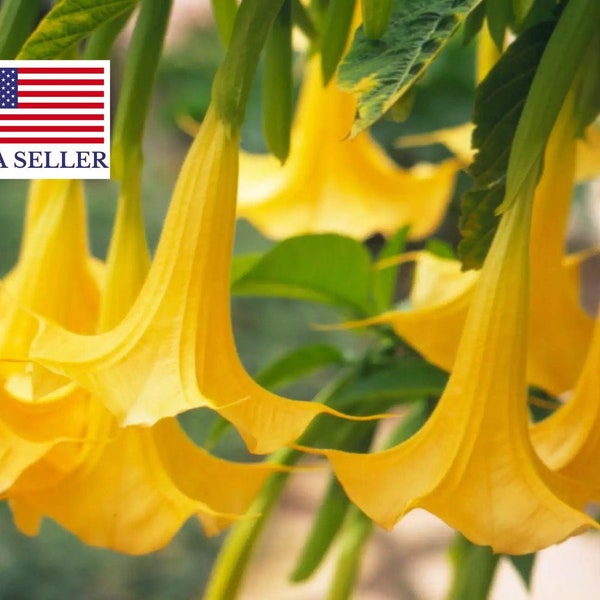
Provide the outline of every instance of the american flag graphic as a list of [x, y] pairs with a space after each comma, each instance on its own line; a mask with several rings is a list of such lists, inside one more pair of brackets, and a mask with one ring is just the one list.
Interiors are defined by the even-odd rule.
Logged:
[[103, 144], [107, 141], [109, 123], [108, 114], [108, 70], [103, 61], [95, 61], [91, 67], [88, 61], [45, 61], [49, 66], [40, 66], [38, 61], [12, 61], [11, 66], [0, 65], [0, 144]]

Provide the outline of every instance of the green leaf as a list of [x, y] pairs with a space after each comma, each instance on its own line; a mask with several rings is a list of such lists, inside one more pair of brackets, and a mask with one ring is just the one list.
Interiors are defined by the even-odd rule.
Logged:
[[362, 27], [358, 29], [349, 52], [339, 67], [338, 81], [341, 88], [355, 95], [358, 101], [358, 116], [352, 131], [353, 136], [367, 128], [380, 118], [415, 82], [425, 71], [470, 11], [478, 4], [481, 0], [395, 0], [389, 26], [380, 40], [372, 40], [367, 37]]
[[495, 572], [501, 555], [494, 554], [490, 547], [476, 545], [457, 532], [455, 539], [451, 547], [450, 553], [453, 565], [453, 581], [447, 600], [486, 600], [489, 596]]
[[474, 179], [473, 189], [466, 193], [461, 200], [460, 230], [463, 238], [458, 247], [458, 255], [465, 269], [479, 268], [483, 263], [499, 222], [496, 211], [504, 199], [510, 149], [536, 69], [553, 29], [554, 23], [545, 22], [529, 30], [515, 41], [506, 51], [477, 89], [474, 110], [475, 127], [472, 142], [477, 151], [474, 162], [469, 169]]
[[39, 16], [39, 12], [41, 0], [5, 0], [0, 7], [0, 60], [10, 60], [14, 59], [22, 45], [31, 32], [36, 20]]
[[531, 585], [531, 579], [536, 556], [535, 552], [530, 554], [520, 555], [516, 556], [512, 555], [507, 555], [507, 557], [516, 569], [524, 583], [526, 588], [529, 590]]
[[[393, 303], [398, 267], [391, 267], [389, 268], [375, 270], [373, 277], [373, 294], [378, 312], [382, 312], [391, 308]], [[378, 260], [385, 259], [399, 254], [403, 251], [406, 241], [409, 229], [408, 227], [404, 227], [388, 240], [378, 256]]]
[[341, 351], [335, 346], [324, 344], [316, 344], [299, 347], [293, 350], [274, 361], [255, 375], [255, 379], [260, 385], [269, 389], [273, 389], [286, 383], [297, 380], [313, 371], [334, 365], [343, 365], [346, 361]]
[[263, 66], [262, 83], [263, 134], [268, 149], [273, 154], [283, 163], [288, 157], [290, 145], [290, 135], [293, 109], [292, 42], [292, 9], [291, 0], [285, 0], [283, 5], [273, 24], [265, 45]]
[[231, 267], [231, 281], [233, 285], [255, 266], [264, 257], [263, 253], [256, 252], [247, 254], [237, 255], [233, 257]]
[[341, 485], [335, 478], [331, 478], [323, 500], [313, 521], [311, 529], [292, 574], [290, 576], [290, 580], [295, 583], [305, 581], [311, 577], [321, 564], [332, 544], [343, 523], [345, 517], [351, 504]]
[[326, 12], [321, 43], [321, 63], [322, 69], [323, 81], [326, 85], [333, 75], [346, 48], [352, 22], [352, 18], [354, 13], [354, 7], [356, 0], [331, 0]]
[[509, 208], [520, 196], [529, 194], [533, 184], [537, 183], [542, 172], [543, 156], [548, 139], [567, 96], [576, 81], [576, 77], [597, 32], [597, 25], [600, 21], [600, 3], [596, 0], [578, 0], [566, 3], [545, 49], [534, 77], [512, 144], [506, 178], [506, 192], [504, 201], [498, 210], [503, 211]]
[[369, 254], [362, 244], [350, 238], [332, 234], [296, 236], [277, 244], [232, 284], [232, 293], [239, 295], [253, 295], [283, 297], [307, 300], [333, 305], [343, 309], [355, 315], [366, 316], [370, 311], [369, 291], [370, 287], [371, 265]]
[[342, 391], [336, 398], [336, 407], [346, 411], [350, 405], [360, 404], [364, 405], [375, 402], [380, 403], [384, 402], [389, 406], [393, 406], [422, 397], [442, 395], [448, 376], [441, 370], [418, 357], [404, 357], [389, 364], [384, 364], [358, 379], [352, 386]]
[[456, 255], [452, 247], [448, 243], [438, 239], [432, 238], [427, 241], [425, 245], [425, 249], [432, 254], [438, 257], [443, 258], [452, 259], [456, 259]]
[[514, 20], [513, 8], [511, 0], [486, 0], [486, 16], [488, 28], [491, 36], [496, 46], [501, 53], [503, 51], [506, 32]]
[[367, 36], [372, 39], [379, 39], [385, 31], [389, 23], [394, 0], [361, 0], [364, 29]]
[[318, 38], [319, 34], [310, 13], [300, 0], [292, 0], [292, 21], [299, 29], [311, 42], [315, 42]]
[[99, 27], [108, 22], [131, 10], [138, 0], [63, 0], [51, 9], [31, 35], [26, 41], [17, 58], [30, 60], [37, 59], [53, 59], [60, 56], [90, 34]]
[[594, 121], [600, 112], [600, 34], [597, 33], [594, 38], [581, 64], [580, 72], [576, 86], [575, 114], [577, 119], [576, 128], [576, 132], [579, 137], [584, 137], [586, 128]]
[[211, 91], [213, 104], [221, 120], [227, 127], [229, 136], [233, 138], [238, 135], [244, 120], [250, 92], [261, 53], [272, 25], [282, 5], [285, 0], [243, 0], [236, 12], [228, 48], [224, 59], [214, 77]]
[[225, 47], [229, 46], [238, 7], [237, 0], [211, 0], [211, 3], [213, 15], [217, 29]]
[[479, 32], [484, 24], [486, 12], [486, 0], [482, 0], [482, 2], [475, 7], [467, 16], [464, 22], [463, 29], [463, 37], [462, 41], [463, 45], [468, 45]]
[[529, 14], [532, 8], [535, 3], [535, 0], [512, 0], [512, 7], [514, 15], [516, 19], [519, 23], [524, 21]]

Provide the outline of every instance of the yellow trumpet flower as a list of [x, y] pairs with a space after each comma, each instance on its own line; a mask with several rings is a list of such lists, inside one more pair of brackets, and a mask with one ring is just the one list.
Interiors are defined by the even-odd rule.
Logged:
[[[49, 453], [65, 438], [77, 438], [83, 430], [85, 414], [80, 405], [81, 394], [71, 386], [64, 387], [66, 380], [39, 368], [32, 373], [27, 361], [31, 342], [37, 330], [37, 320], [33, 317], [34, 313], [42, 314], [76, 331], [89, 333], [95, 329], [98, 316], [99, 291], [87, 250], [86, 223], [82, 187], [79, 182], [63, 181], [36, 181], [31, 185], [27, 208], [25, 229], [18, 263], [0, 286], [3, 309], [0, 318], [0, 360], [0, 391], [0, 494], [8, 489], [25, 469]], [[32, 396], [32, 374], [41, 383], [40, 387], [55, 391], [34, 400]], [[70, 457], [63, 456], [62, 461], [65, 467]]]
[[77, 449], [79, 462], [66, 472], [56, 455], [49, 454], [26, 470], [4, 497], [9, 497], [16, 525], [24, 533], [34, 536], [38, 533], [42, 516], [48, 516], [76, 535], [85, 543], [132, 554], [148, 553], [165, 546], [188, 519], [194, 516], [200, 519], [207, 535], [214, 535], [233, 522], [242, 518], [252, 500], [274, 468], [268, 465], [234, 463], [214, 457], [195, 445], [187, 438], [174, 418], [166, 419], [149, 428], [140, 426], [118, 427], [116, 421], [105, 408], [88, 394], [89, 425], [83, 440], [62, 442]]
[[583, 502], [600, 501], [600, 471], [599, 467], [600, 453], [600, 312], [599, 310], [593, 337], [583, 369], [572, 398], [546, 419], [532, 426], [531, 431], [532, 441], [537, 452], [544, 462], [552, 469], [579, 482], [584, 490]]
[[377, 232], [389, 234], [408, 224], [412, 239], [424, 237], [436, 229], [443, 216], [454, 187], [456, 174], [462, 163], [455, 159], [449, 159], [437, 165], [421, 163], [408, 170], [399, 167], [376, 144], [365, 131], [352, 139], [347, 139], [356, 111], [356, 103], [352, 96], [339, 90], [334, 81], [323, 87], [318, 57], [312, 57], [308, 63], [293, 128], [289, 158], [283, 167], [273, 156], [241, 153], [238, 216], [247, 219], [266, 236], [278, 239], [309, 232], [330, 232], [344, 234], [363, 239]]
[[[71, 385], [74, 394], [27, 403], [1, 404], [2, 416], [8, 417], [10, 426], [17, 431], [26, 430], [30, 438], [54, 436], [55, 446], [24, 471], [4, 495], [10, 499], [16, 523], [23, 532], [32, 535], [37, 534], [42, 516], [49, 516], [78, 536], [86, 543], [134, 554], [150, 552], [164, 546], [188, 518], [195, 516], [200, 519], [207, 534], [214, 534], [242, 516], [265, 480], [277, 468], [270, 465], [232, 463], [212, 456], [192, 443], [174, 418], [164, 419], [150, 428], [138, 426], [119, 427], [116, 418], [85, 389]], [[133, 177], [124, 183], [108, 260], [105, 289], [101, 308], [100, 329], [108, 329], [120, 321], [136, 297], [148, 271], [149, 259], [144, 233], [137, 177]], [[79, 431], [64, 418], [79, 416]]]
[[322, 413], [340, 414], [321, 404], [288, 400], [268, 392], [255, 383], [242, 367], [236, 352], [230, 316], [229, 273], [235, 221], [236, 189], [238, 169], [238, 140], [228, 138], [226, 128], [211, 107], [181, 170], [156, 254], [142, 289], [131, 309], [119, 323], [107, 331], [94, 336], [77, 335], [52, 322], [44, 321], [32, 347], [31, 356], [43, 365], [72, 379], [93, 393], [125, 424], [151, 424], [195, 407], [211, 407], [234, 424], [252, 451], [259, 453], [269, 452], [297, 438], [316, 415]]
[[[389, 529], [410, 509], [421, 507], [437, 515], [476, 544], [491, 546], [495, 552], [518, 554], [537, 551], [597, 524], [574, 506], [582, 507], [580, 489], [574, 482], [549, 470], [536, 455], [529, 438], [526, 376], [529, 300], [529, 232], [535, 183], [529, 182], [530, 188], [505, 212], [475, 287], [449, 382], [433, 414], [421, 430], [407, 441], [389, 450], [366, 455], [357, 455], [331, 450], [317, 451], [329, 457], [336, 474], [351, 499], [376, 522]], [[554, 144], [570, 126], [569, 105], [561, 114], [553, 135]]]
[[[54, 181], [36, 181], [32, 183], [27, 208], [26, 221], [21, 252], [16, 266], [0, 287], [0, 294], [3, 298], [4, 309], [0, 321], [0, 358], [25, 361], [28, 357], [29, 347], [37, 331], [38, 323], [31, 313], [42, 314], [79, 333], [91, 333], [95, 328], [99, 304], [99, 292], [88, 255], [82, 182], [58, 180]], [[8, 362], [0, 363], [0, 368], [5, 376], [24, 368]]]
[[457, 358], [447, 387], [431, 417], [422, 429], [407, 441], [387, 451], [361, 455], [331, 450], [317, 451], [328, 457], [338, 478], [351, 498], [371, 519], [389, 529], [409, 510], [420, 507], [434, 513], [475, 543], [490, 546], [497, 552], [516, 554], [532, 552], [553, 544], [594, 525], [594, 521], [570, 505], [576, 498], [571, 482], [548, 470], [535, 454], [529, 439], [525, 369], [528, 313], [528, 240], [530, 199], [521, 198], [504, 216], [479, 278], [461, 338]]
[[[573, 140], [574, 131], [572, 123], [563, 123], [551, 137], [545, 156], [545, 169], [535, 194], [532, 222], [530, 254], [531, 264], [531, 282], [530, 343], [528, 352], [527, 377], [529, 382], [556, 394], [572, 388], [581, 370], [593, 330], [593, 320], [580, 305], [579, 256], [565, 256], [565, 239], [573, 182], [600, 170], [600, 148], [589, 128], [590, 145]], [[423, 252], [417, 257], [410, 309], [390, 312], [355, 324], [388, 323], [429, 361], [449, 371], [454, 363], [460, 335], [476, 284], [477, 272], [460, 273], [459, 261], [437, 258]], [[575, 157], [581, 154], [585, 157], [577, 169]]]

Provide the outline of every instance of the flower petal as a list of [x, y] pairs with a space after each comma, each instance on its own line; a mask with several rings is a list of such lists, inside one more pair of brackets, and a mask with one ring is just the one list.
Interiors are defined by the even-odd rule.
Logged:
[[174, 419], [168, 420], [152, 428], [138, 427], [117, 428], [113, 417], [98, 405], [95, 419], [90, 420], [87, 443], [81, 446], [81, 459], [79, 465], [49, 487], [33, 489], [30, 483], [47, 469], [52, 473], [55, 466], [42, 460], [23, 476], [9, 495], [17, 525], [25, 534], [36, 535], [41, 516], [48, 516], [76, 535], [85, 543], [133, 554], [147, 553], [165, 546], [188, 518], [195, 515], [202, 521], [208, 534], [215, 534], [234, 521], [240, 519], [267, 476], [276, 470], [274, 466], [236, 464], [213, 457], [191, 444]]
[[414, 239], [427, 235], [439, 225], [451, 196], [460, 161], [451, 159], [436, 165], [421, 163], [408, 170], [397, 166], [365, 132], [352, 139], [347, 139], [357, 109], [353, 97], [339, 90], [333, 82], [323, 88], [318, 57], [313, 57], [308, 64], [292, 134], [290, 156], [283, 167], [273, 158], [242, 153], [240, 159], [240, 182], [238, 216], [246, 218], [265, 235], [278, 239], [309, 232], [333, 232], [363, 238], [378, 232], [389, 234], [407, 224], [411, 225], [410, 236]]
[[288, 400], [270, 393], [256, 384], [243, 369], [236, 352], [230, 317], [229, 275], [235, 216], [238, 151], [237, 139], [228, 139], [225, 128], [211, 108], [184, 163], [155, 257], [143, 287], [131, 309], [117, 326], [96, 336], [79, 336], [49, 321], [43, 322], [30, 354], [42, 364], [76, 381], [99, 398], [123, 423], [151, 425], [163, 417], [172, 416], [194, 407], [207, 406], [219, 412], [234, 424], [253, 452], [269, 452], [297, 438], [316, 415], [322, 413], [340, 414], [321, 404]]
[[446, 389], [434, 413], [422, 429], [406, 442], [390, 450], [367, 455], [355, 455], [337, 451], [320, 451], [331, 460], [335, 472], [351, 499], [375, 521], [389, 528], [411, 508], [422, 507], [436, 514], [475, 543], [492, 546], [495, 552], [518, 554], [536, 551], [594, 525], [594, 521], [568, 504], [575, 499], [568, 481], [548, 470], [535, 455], [529, 440], [525, 371], [528, 303], [528, 228], [527, 201], [526, 197], [506, 212], [479, 278], [462, 336], [456, 362]]

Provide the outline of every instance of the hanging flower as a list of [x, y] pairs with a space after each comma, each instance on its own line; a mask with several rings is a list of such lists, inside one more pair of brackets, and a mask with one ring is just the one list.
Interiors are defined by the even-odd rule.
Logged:
[[266, 391], [253, 381], [243, 368], [236, 353], [230, 318], [229, 274], [235, 215], [238, 152], [237, 139], [229, 139], [224, 126], [211, 108], [181, 170], [156, 254], [144, 285], [134, 304], [119, 324], [96, 336], [77, 335], [50, 321], [44, 321], [30, 353], [39, 363], [76, 381], [95, 395], [125, 424], [151, 425], [160, 419], [197, 407], [211, 407], [234, 424], [252, 451], [262, 453], [271, 451], [298, 437], [318, 413], [340, 414], [321, 404], [288, 400]]
[[[115, 417], [85, 389], [69, 384], [64, 395], [33, 402], [16, 401], [0, 404], [1, 414], [14, 431], [26, 429], [33, 440], [52, 438], [53, 446], [30, 463], [3, 495], [10, 499], [16, 524], [25, 534], [37, 535], [43, 515], [50, 517], [75, 534], [86, 543], [134, 554], [146, 553], [163, 547], [190, 517], [195, 516], [200, 519], [207, 534], [215, 534], [242, 516], [267, 477], [278, 468], [271, 465], [234, 463], [214, 457], [192, 443], [174, 418], [164, 419], [150, 428], [138, 426], [120, 427]], [[148, 271], [149, 259], [144, 232], [137, 177], [125, 180], [119, 206], [106, 271], [106, 282], [100, 314], [100, 330], [109, 329], [121, 320], [138, 294]], [[77, 427], [67, 420], [78, 415]]]
[[528, 219], [526, 203], [520, 201], [505, 214], [479, 279], [462, 335], [457, 359], [445, 392], [426, 425], [408, 441], [387, 451], [364, 455], [355, 455], [338, 451], [320, 451], [329, 458], [336, 474], [351, 499], [377, 523], [389, 529], [408, 511], [419, 506], [437, 515], [476, 544], [492, 546], [495, 552], [518, 554], [532, 552], [558, 542], [593, 525], [594, 521], [569, 505], [576, 497], [569, 481], [549, 471], [537, 457], [529, 440], [525, 371], [527, 328], [527, 303]]
[[[81, 393], [61, 377], [40, 368], [32, 370], [28, 361], [30, 344], [37, 330], [36, 313], [54, 319], [64, 326], [82, 333], [94, 331], [97, 322], [100, 294], [93, 263], [87, 251], [86, 222], [81, 182], [57, 180], [33, 182], [30, 190], [22, 245], [17, 265], [7, 276], [0, 287], [3, 308], [0, 320], [0, 379], [0, 493], [8, 489], [25, 469], [48, 454], [65, 438], [78, 439], [84, 429], [86, 414], [81, 405]], [[44, 392], [34, 400], [32, 390], [33, 378]], [[71, 459], [63, 454], [62, 460], [64, 468]]]
[[[82, 183], [74, 181], [57, 180], [53, 181], [33, 181], [28, 202], [22, 247], [17, 265], [0, 286], [0, 295], [4, 300], [4, 308], [0, 321], [0, 358], [24, 361], [28, 358], [30, 344], [39, 326], [32, 313], [42, 314], [70, 329], [79, 333], [90, 333], [95, 329], [99, 303], [99, 290], [87, 248], [87, 240]], [[0, 365], [3, 374], [7, 376], [24, 370], [26, 364], [2, 361]]]
[[581, 484], [583, 502], [600, 502], [600, 469], [598, 468], [600, 457], [600, 313], [599, 310], [593, 337], [583, 369], [572, 398], [546, 419], [532, 426], [531, 431], [532, 441], [537, 452], [544, 462], [551, 468]]
[[348, 136], [356, 111], [356, 104], [352, 96], [339, 90], [334, 81], [323, 87], [318, 57], [309, 59], [293, 128], [290, 155], [283, 167], [270, 155], [241, 154], [238, 216], [247, 219], [266, 236], [278, 239], [310, 232], [332, 232], [363, 238], [378, 232], [389, 234], [406, 225], [411, 225], [410, 234], [413, 239], [424, 237], [437, 228], [443, 216], [452, 193], [457, 172], [462, 165], [457, 159], [449, 159], [437, 165], [421, 163], [409, 169], [399, 168], [365, 132], [349, 140]]
[[[390, 529], [410, 509], [421, 507], [437, 515], [476, 544], [491, 546], [495, 552], [517, 554], [533, 552], [558, 542], [596, 523], [571, 505], [582, 506], [578, 487], [570, 480], [550, 471], [536, 455], [530, 441], [528, 427], [526, 370], [529, 302], [529, 233], [532, 196], [532, 188], [529, 196], [524, 195], [505, 212], [475, 288], [461, 337], [455, 363], [448, 384], [434, 412], [423, 428], [409, 440], [389, 450], [366, 455], [357, 455], [331, 450], [320, 451], [329, 458], [336, 474], [351, 499], [376, 522]], [[567, 111], [563, 111], [553, 142], [562, 139]]]
[[[600, 170], [600, 152], [593, 153], [586, 145], [573, 139], [573, 124], [566, 124], [556, 131], [549, 142], [545, 158], [546, 167], [535, 194], [532, 222], [530, 254], [531, 266], [531, 287], [530, 338], [527, 367], [527, 378], [529, 382], [556, 394], [572, 388], [581, 370], [593, 329], [593, 320], [580, 305], [579, 266], [588, 253], [565, 257], [564, 250], [569, 209], [574, 179]], [[375, 323], [388, 323], [429, 361], [446, 370], [451, 370], [457, 354], [458, 342], [473, 295], [478, 272], [460, 272], [460, 262], [449, 259], [437, 258], [426, 252], [417, 254], [413, 288], [410, 294], [410, 309], [391, 312], [348, 325], [363, 325]], [[584, 170], [576, 173], [575, 156], [584, 153]]]

